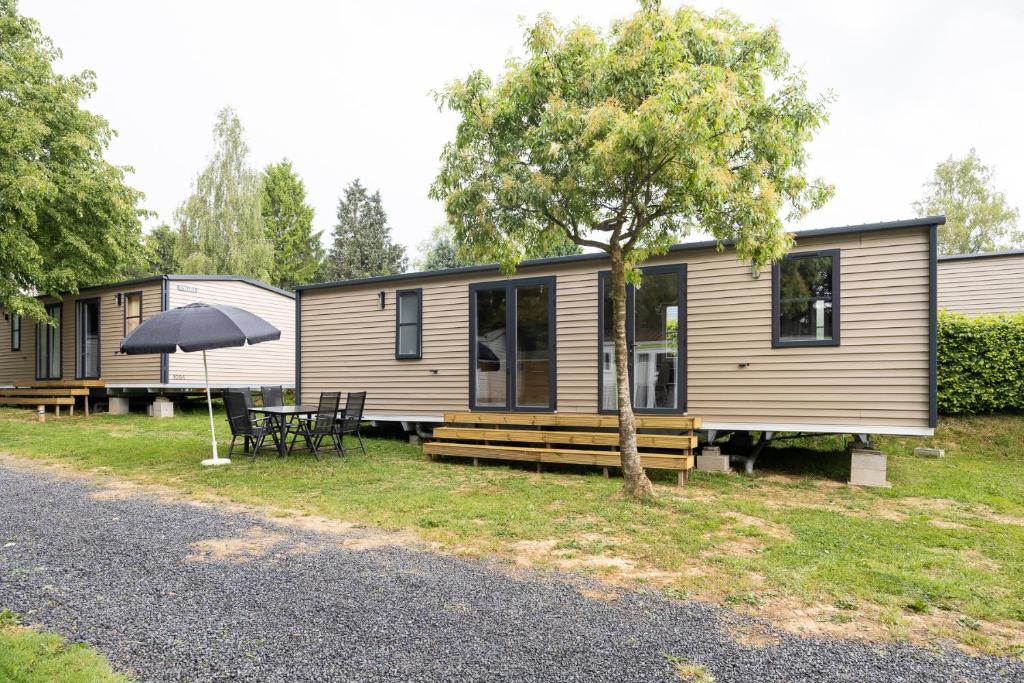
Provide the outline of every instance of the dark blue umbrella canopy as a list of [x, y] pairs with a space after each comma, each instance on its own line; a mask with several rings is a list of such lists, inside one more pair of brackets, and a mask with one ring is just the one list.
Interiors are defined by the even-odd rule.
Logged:
[[189, 352], [228, 347], [236, 347], [280, 339], [281, 332], [263, 319], [245, 310], [232, 306], [202, 303], [193, 304], [163, 312], [145, 321], [121, 342], [121, 350], [128, 354], [174, 353], [178, 348], [185, 352]]

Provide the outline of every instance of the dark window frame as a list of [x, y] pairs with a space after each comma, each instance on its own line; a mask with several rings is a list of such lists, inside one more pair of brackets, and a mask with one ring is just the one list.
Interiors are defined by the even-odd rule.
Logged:
[[10, 350], [13, 352], [21, 352], [22, 332], [22, 319], [20, 315], [16, 314], [11, 314], [10, 323]]
[[[422, 358], [423, 303], [423, 288], [411, 288], [395, 290], [395, 360], [417, 360]], [[401, 323], [401, 300], [403, 294], [415, 294], [417, 301], [417, 319], [415, 323]], [[410, 327], [416, 325], [416, 352], [412, 354], [404, 354], [400, 352], [400, 332], [402, 327]]]
[[[75, 379], [99, 379], [102, 375], [102, 301], [100, 297], [90, 297], [76, 300], [75, 305]], [[82, 337], [82, 315], [86, 304], [94, 303], [99, 307], [98, 312], [97, 345], [97, 372], [95, 376], [85, 374], [85, 359], [84, 355], [85, 349]]]
[[[677, 342], [677, 356], [679, 360], [677, 388], [677, 408], [633, 408], [634, 414], [651, 415], [684, 415], [688, 409], [688, 332], [687, 263], [643, 267], [641, 271], [643, 276], [677, 272], [679, 279], [679, 302]], [[610, 285], [611, 271], [605, 270], [598, 273], [597, 396], [598, 413], [613, 415], [618, 413], [618, 409], [603, 409], [604, 359], [603, 339], [605, 322], [604, 305], [606, 287]], [[627, 283], [627, 352], [629, 356], [630, 393], [633, 402], [633, 354], [635, 318], [635, 287]]]
[[[47, 376], [41, 376], [39, 372], [40, 367], [39, 350], [39, 336], [40, 328], [46, 330], [50, 327], [44, 323], [37, 323], [36, 332], [37, 339], [36, 344], [35, 373], [35, 379], [39, 381], [54, 380], [63, 380], [63, 360], [64, 350], [63, 335], [64, 331], [63, 324], [63, 302], [58, 302], [45, 305], [46, 314], [58, 320], [60, 344], [60, 352], [58, 362], [59, 374], [55, 377]], [[49, 344], [49, 334], [46, 334], [44, 343], [48, 346], [47, 351], [47, 360], [51, 360], [53, 352]], [[51, 309], [56, 309], [58, 313], [54, 314], [50, 313]]]
[[123, 321], [123, 330], [122, 339], [126, 338], [128, 334], [127, 326], [129, 318], [128, 313], [128, 298], [135, 295], [139, 296], [139, 312], [138, 316], [131, 316], [132, 319], [137, 318], [140, 326], [144, 319], [143, 307], [144, 299], [144, 294], [143, 290], [135, 290], [133, 291], [125, 292], [121, 295], [122, 299]]
[[[469, 409], [473, 412], [497, 412], [552, 413], [557, 411], [557, 320], [556, 301], [557, 275], [518, 279], [471, 283], [469, 287], [469, 328], [468, 332], [469, 360]], [[516, 392], [516, 377], [511, 360], [516, 348], [517, 309], [515, 295], [517, 287], [543, 285], [548, 286], [548, 319], [550, 338], [549, 394], [550, 404], [548, 408], [530, 407], [514, 407]], [[476, 381], [477, 347], [475, 336], [477, 324], [476, 309], [476, 298], [478, 291], [488, 289], [504, 289], [506, 293], [506, 349], [511, 351], [506, 362], [506, 381], [505, 406], [476, 406]]]
[[[840, 322], [841, 250], [837, 248], [795, 252], [790, 253], [772, 267], [772, 348], [837, 347], [841, 345], [840, 333], [841, 327]], [[822, 340], [793, 340], [780, 338], [781, 328], [781, 305], [780, 280], [782, 263], [799, 258], [819, 258], [822, 257], [831, 257], [833, 266], [832, 279], [832, 315], [831, 338]]]

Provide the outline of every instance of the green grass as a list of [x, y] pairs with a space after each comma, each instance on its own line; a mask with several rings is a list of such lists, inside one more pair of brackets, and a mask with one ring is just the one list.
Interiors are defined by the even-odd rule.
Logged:
[[[944, 421], [934, 439], [879, 439], [879, 444], [889, 455], [890, 490], [848, 488], [848, 459], [837, 439], [807, 440], [764, 452], [754, 477], [695, 474], [684, 489], [671, 488], [672, 473], [655, 474], [659, 495], [654, 503], [633, 503], [617, 497], [619, 482], [586, 468], [566, 468], [539, 475], [524, 467], [496, 464], [474, 468], [464, 461], [431, 462], [403, 441], [382, 435], [368, 440], [369, 455], [330, 456], [318, 463], [305, 454], [283, 460], [265, 456], [254, 464], [239, 457], [230, 467], [204, 468], [197, 463], [208, 455], [207, 416], [200, 405], [166, 421], [138, 415], [63, 418], [38, 425], [28, 410], [0, 409], [0, 443], [5, 451], [169, 486], [192, 496], [216, 495], [232, 501], [273, 507], [276, 514], [316, 515], [385, 529], [409, 530], [456, 553], [499, 554], [521, 562], [593, 573], [611, 580], [661, 590], [668, 596], [710, 599], [800, 628], [795, 609], [835, 632], [923, 640], [943, 638], [986, 651], [1017, 652], [1024, 630], [1024, 417], [1009, 416]], [[935, 460], [912, 457], [913, 447], [926, 443], [947, 448], [947, 458]], [[227, 432], [222, 414], [217, 427]]]
[[126, 683], [129, 679], [113, 672], [104, 658], [83, 645], [70, 643], [55, 634], [42, 633], [20, 626], [17, 617], [8, 610], [0, 610], [0, 680], [11, 683]]

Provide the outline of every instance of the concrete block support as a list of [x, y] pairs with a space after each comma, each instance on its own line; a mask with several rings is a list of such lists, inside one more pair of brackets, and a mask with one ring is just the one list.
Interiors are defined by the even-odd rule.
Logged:
[[158, 418], [169, 418], [174, 416], [174, 404], [166, 397], [160, 396], [162, 397], [157, 397], [149, 407], [148, 411], [150, 416]]
[[705, 446], [696, 458], [696, 466], [699, 471], [710, 472], [730, 472], [729, 457], [721, 454], [720, 448], [711, 446]]
[[944, 449], [936, 448], [919, 447], [914, 449], [914, 454], [916, 457], [931, 458], [940, 458], [944, 457]]
[[868, 449], [851, 449], [851, 467], [850, 484], [862, 486], [883, 487], [888, 488], [892, 485], [887, 481], [887, 456], [879, 451]]
[[108, 411], [110, 414], [121, 415], [129, 413], [129, 399], [126, 397], [112, 397], [114, 396], [108, 398]]

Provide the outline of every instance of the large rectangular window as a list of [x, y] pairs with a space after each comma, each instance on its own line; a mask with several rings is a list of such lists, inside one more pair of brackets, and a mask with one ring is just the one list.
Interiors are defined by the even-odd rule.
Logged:
[[143, 295], [141, 291], [136, 292], [125, 293], [123, 307], [124, 311], [123, 336], [126, 337], [142, 323], [143, 311], [142, 307]]
[[421, 358], [422, 335], [422, 288], [396, 291], [396, 341], [395, 358], [400, 359], [416, 359]]
[[555, 327], [555, 278], [532, 278], [505, 282], [475, 284], [470, 287], [470, 407], [476, 410], [501, 410], [550, 411], [556, 408]]
[[55, 321], [54, 326], [46, 323], [38, 323], [36, 327], [36, 380], [62, 379], [62, 304], [48, 304], [45, 308], [47, 315]]
[[[645, 267], [640, 288], [627, 287], [626, 320], [627, 363], [630, 376], [630, 389], [634, 411], [642, 413], [679, 413], [685, 411], [685, 346], [686, 274], [685, 265]], [[614, 311], [610, 272], [601, 273], [600, 285], [601, 299], [599, 315], [601, 342], [599, 366], [600, 408], [602, 412], [616, 412], [618, 404], [614, 335]]]
[[773, 299], [773, 347], [839, 346], [840, 340], [839, 277], [839, 249], [810, 252], [800, 252], [788, 255], [773, 267], [772, 275]]
[[13, 313], [10, 320], [11, 344], [11, 351], [21, 351], [21, 316]]

